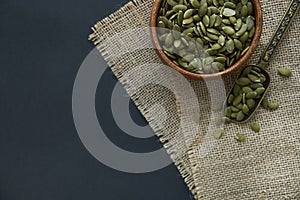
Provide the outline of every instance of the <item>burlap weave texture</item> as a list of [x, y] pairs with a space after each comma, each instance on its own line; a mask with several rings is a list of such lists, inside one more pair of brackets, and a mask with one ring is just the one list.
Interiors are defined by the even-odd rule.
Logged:
[[[167, 149], [188, 186], [197, 199], [300, 199], [300, 108], [300, 40], [300, 33], [299, 29], [300, 17], [298, 13], [267, 68], [270, 73], [272, 80], [269, 91], [267, 95], [269, 99], [280, 103], [280, 108], [272, 112], [259, 108], [252, 119], [247, 123], [225, 125], [225, 136], [219, 140], [206, 136], [211, 122], [211, 100], [207, 88], [208, 82], [193, 80], [188, 80], [197, 96], [197, 102], [189, 102], [190, 97], [186, 96], [185, 85], [178, 84], [179, 79], [175, 76], [170, 79], [163, 80], [164, 84], [173, 86], [174, 93], [163, 87], [156, 85], [149, 85], [138, 92], [132, 89], [139, 81], [128, 81], [126, 73], [138, 65], [145, 63], [161, 63], [153, 49], [137, 49], [133, 52], [128, 52], [117, 57], [113, 55], [120, 51], [122, 44], [126, 46], [137, 41], [126, 41], [125, 36], [115, 36], [118, 33], [122, 33], [126, 30], [148, 27], [153, 1], [137, 1], [129, 3], [115, 13], [95, 25], [90, 39], [95, 43], [116, 76], [126, 89], [129, 94]], [[264, 21], [261, 39], [258, 47], [248, 63], [257, 63], [260, 55], [266, 46], [290, 1], [286, 0], [261, 0]], [[161, 104], [167, 112], [168, 117], [163, 127], [161, 128], [159, 112], [149, 112], [151, 105], [157, 103]], [[200, 125], [196, 129], [194, 120], [185, 120], [185, 133], [179, 128], [180, 120], [192, 118], [193, 110], [201, 113]], [[288, 79], [278, 75], [276, 69], [283, 66], [290, 68], [294, 75]], [[224, 82], [227, 90], [231, 87], [237, 73], [224, 77]], [[248, 140], [244, 143], [239, 143], [233, 139], [235, 133], [245, 133]], [[261, 133], [254, 133], [248, 125], [253, 122], [261, 123]], [[138, 72], [135, 79], [146, 79], [148, 70]], [[151, 46], [151, 42], [148, 37], [139, 39], [145, 47]], [[208, 153], [203, 152], [203, 144], [213, 146]], [[165, 79], [158, 75], [157, 79]], [[108, 40], [113, 36], [114, 40]]]

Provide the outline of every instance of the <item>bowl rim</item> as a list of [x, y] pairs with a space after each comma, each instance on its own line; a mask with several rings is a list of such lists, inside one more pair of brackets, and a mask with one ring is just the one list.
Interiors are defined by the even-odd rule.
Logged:
[[232, 65], [223, 71], [217, 73], [207, 74], [199, 74], [188, 71], [180, 67], [172, 62], [169, 58], [163, 51], [157, 36], [157, 32], [156, 27], [158, 14], [161, 4], [164, 0], [155, 0], [152, 10], [150, 18], [150, 34], [153, 42], [155, 46], [155, 50], [162, 61], [166, 64], [179, 72], [185, 76], [195, 79], [206, 79], [215, 78], [229, 74], [244, 66], [250, 58], [252, 54], [253, 54], [259, 43], [260, 38], [262, 31], [263, 19], [261, 6], [259, 0], [251, 0], [253, 4], [254, 9], [255, 25], [256, 28], [255, 33], [251, 42], [250, 47], [247, 52]]

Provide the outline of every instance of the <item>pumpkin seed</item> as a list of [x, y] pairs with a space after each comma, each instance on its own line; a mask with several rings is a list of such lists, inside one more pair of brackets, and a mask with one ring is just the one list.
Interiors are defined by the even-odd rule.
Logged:
[[178, 4], [177, 6], [176, 4], [173, 8], [174, 11], [177, 12], [180, 10], [184, 11], [187, 10], [187, 6]]
[[229, 19], [232, 25], [233, 24], [234, 25], [237, 21], [236, 17], [232, 16], [230, 17], [229, 18]]
[[224, 5], [224, 7], [232, 9], [235, 9], [236, 8], [236, 4], [235, 4], [232, 2], [225, 2]]
[[216, 16], [216, 17], [214, 25], [216, 27], [220, 26], [222, 22], [222, 18], [220, 16]]
[[217, 15], [214, 14], [210, 16], [209, 21], [209, 27], [213, 27], [214, 23], [215, 23]]
[[224, 46], [225, 42], [225, 38], [222, 34], [220, 37], [219, 35], [218, 43], [222, 46]]
[[236, 82], [238, 84], [242, 86], [249, 85], [247, 84], [251, 83], [250, 79], [249, 79], [245, 77], [243, 77], [239, 78]]
[[240, 94], [239, 96], [235, 96], [232, 102], [233, 105], [236, 106], [239, 104], [240, 104], [241, 100], [242, 102], [242, 97]]
[[252, 99], [256, 97], [257, 96], [257, 92], [255, 91], [251, 92], [250, 92], [246, 94], [246, 98], [248, 99]]
[[197, 14], [193, 16], [193, 18], [194, 22], [198, 22], [201, 21], [201, 17]]
[[236, 23], [235, 26], [235, 30], [239, 30], [240, 29], [242, 25], [242, 21], [241, 18], [238, 18]]
[[251, 88], [246, 86], [247, 87], [243, 87], [242, 90], [244, 93], [248, 93], [253, 91]]
[[249, 74], [247, 75], [250, 80], [255, 83], [257, 83], [261, 82], [260, 78], [252, 74]]
[[269, 109], [269, 102], [267, 98], [264, 98], [261, 103], [262, 107], [265, 109]]
[[229, 39], [226, 43], [226, 48], [228, 53], [232, 53], [234, 50], [234, 43], [232, 39]]
[[252, 28], [249, 33], [249, 38], [252, 38], [254, 36], [255, 32], [255, 27], [252, 27]]
[[236, 11], [232, 9], [228, 8], [224, 8], [224, 10], [222, 14], [227, 17], [234, 16], [236, 13]]
[[203, 24], [207, 27], [209, 26], [210, 18], [209, 19], [208, 15], [205, 15], [202, 20]]
[[183, 16], [184, 18], [185, 19], [190, 18], [194, 13], [194, 9], [189, 9], [185, 11]]
[[246, 32], [247, 28], [247, 24], [243, 24], [239, 31], [237, 32], [236, 33], [236, 34], [238, 37], [242, 35]]
[[247, 5], [243, 5], [241, 9], [241, 15], [242, 17], [246, 17], [248, 14], [248, 9]]
[[253, 123], [250, 125], [252, 130], [255, 132], [259, 132], [260, 130], [260, 125], [257, 123]]
[[191, 17], [183, 20], [183, 24], [189, 24], [193, 22], [193, 17]]
[[242, 121], [245, 117], [245, 113], [244, 115], [243, 111], [239, 111], [237, 114], [236, 119], [238, 121]]
[[228, 104], [232, 104], [234, 98], [233, 94], [230, 94], [227, 100], [228, 102]]
[[233, 40], [234, 42], [234, 44], [237, 49], [242, 50], [243, 46], [243, 45], [239, 40], [235, 39]]
[[238, 39], [243, 43], [244, 43], [248, 40], [249, 36], [248, 32], [247, 31]]
[[231, 25], [231, 23], [229, 19], [222, 19], [222, 23], [226, 25]]
[[246, 141], [246, 135], [238, 133], [238, 134], [235, 135], [235, 139], [240, 142], [242, 142]]
[[200, 8], [200, 2], [197, 0], [190, 0], [191, 5], [195, 8], [198, 9]]
[[263, 94], [265, 92], [265, 88], [264, 87], [260, 87], [256, 89], [255, 92], [259, 95]]
[[245, 104], [244, 104], [242, 109], [243, 113], [247, 115], [249, 112], [249, 107]]
[[279, 104], [275, 102], [270, 103], [268, 104], [268, 108], [271, 110], [275, 110], [279, 108]]
[[251, 16], [248, 16], [246, 20], [247, 28], [248, 32], [249, 31], [254, 27], [254, 21]]
[[254, 11], [253, 9], [253, 5], [252, 2], [249, 1], [247, 4], [247, 8], [248, 12], [249, 15], [253, 15]]
[[233, 112], [239, 112], [241, 110], [233, 106], [231, 106], [232, 113]]
[[232, 27], [228, 26], [224, 26], [223, 28], [222, 26], [222, 30], [227, 34], [230, 35], [235, 34], [235, 31]]
[[290, 69], [283, 67], [277, 69], [278, 73], [282, 76], [288, 77], [292, 75], [292, 73]]
[[207, 13], [208, 9], [207, 3], [203, 3], [198, 11], [199, 16], [202, 17]]
[[177, 4], [177, 2], [173, 0], [167, 0], [167, 3], [172, 6], [176, 6]]
[[241, 0], [242, 5], [247, 5], [248, 1], [249, 0]]
[[179, 26], [182, 26], [182, 22], [184, 17], [183, 17], [184, 15], [183, 11], [180, 10], [178, 13], [177, 18], [177, 22]]
[[222, 63], [225, 63], [226, 62], [226, 58], [224, 57], [218, 57], [214, 58], [214, 61]]
[[256, 104], [255, 100], [251, 99], [247, 99], [246, 102], [247, 105], [249, 109], [250, 109], [254, 108]]
[[238, 84], [235, 84], [233, 90], [233, 92], [234, 96], [238, 96], [240, 94], [241, 88]]
[[220, 44], [216, 43], [210, 47], [212, 48], [210, 49], [217, 50], [218, 50], [222, 48]]
[[221, 129], [217, 129], [214, 134], [214, 137], [217, 139], [221, 138], [224, 133], [224, 129], [222, 127]]

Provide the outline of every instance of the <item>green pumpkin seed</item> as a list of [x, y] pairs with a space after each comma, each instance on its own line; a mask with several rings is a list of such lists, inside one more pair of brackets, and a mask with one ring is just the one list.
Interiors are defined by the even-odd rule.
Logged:
[[172, 6], [176, 6], [177, 4], [177, 2], [173, 0], [167, 0], [167, 3]]
[[249, 79], [245, 77], [243, 77], [239, 78], [236, 82], [238, 84], [242, 86], [245, 86], [249, 84], [250, 83], [251, 83], [250, 79]]
[[246, 20], [247, 28], [248, 32], [249, 31], [254, 27], [254, 21], [251, 16], [248, 16]]
[[222, 19], [222, 23], [226, 25], [231, 25], [231, 23], [229, 19]]
[[235, 34], [235, 31], [232, 27], [228, 26], [224, 26], [223, 28], [222, 26], [222, 30], [227, 34], [230, 35]]
[[200, 2], [197, 0], [190, 0], [191, 5], [195, 8], [198, 9], [200, 8]]
[[247, 75], [250, 80], [255, 83], [257, 83], [261, 82], [260, 78], [252, 74], [249, 74]]
[[222, 127], [221, 129], [217, 129], [214, 134], [214, 137], [217, 139], [221, 138], [224, 133], [224, 129]]
[[249, 38], [252, 38], [254, 36], [256, 28], [255, 30], [255, 26], [254, 28], [253, 26], [249, 33]]
[[214, 58], [214, 61], [222, 63], [225, 63], [226, 62], [226, 58], [224, 57], [218, 57]]
[[[222, 34], [217, 30], [213, 28], [207, 28], [207, 32], [217, 35], [220, 35]], [[219, 37], [220, 36], [218, 36], [218, 37]]]
[[249, 126], [251, 126], [251, 128], [253, 131], [258, 133], [260, 130], [260, 125], [257, 123], [253, 123]]
[[195, 22], [200, 22], [201, 21], [201, 17], [197, 14], [193, 16], [194, 23]]
[[242, 42], [236, 39], [232, 40], [234, 41], [234, 44], [237, 49], [242, 50], [243, 46], [243, 44], [241, 43]]
[[219, 9], [213, 6], [211, 6], [207, 8], [211, 11], [212, 14], [220, 14], [220, 13]]
[[264, 87], [260, 87], [256, 89], [255, 92], [259, 95], [263, 94], [265, 92], [265, 88]]
[[253, 5], [252, 2], [249, 1], [247, 5], [247, 10], [249, 15], [253, 15], [254, 11], [253, 9]]
[[207, 13], [208, 9], [207, 3], [203, 3], [199, 9], [198, 12], [199, 16], [202, 17]]
[[232, 114], [231, 112], [230, 118], [236, 118], [238, 113], [237, 112], [233, 112]]
[[234, 16], [236, 13], [236, 11], [232, 9], [228, 8], [225, 8], [223, 11], [223, 15], [227, 17]]
[[248, 99], [252, 99], [256, 97], [257, 96], [257, 92], [255, 91], [251, 92], [250, 92], [246, 94], [246, 98]]
[[241, 11], [241, 15], [242, 17], [246, 17], [248, 14], [248, 7], [245, 5], [243, 5]]
[[182, 26], [183, 16], [183, 14], [184, 16], [183, 11], [180, 10], [178, 13], [177, 18], [177, 22], [179, 26]]
[[240, 110], [242, 109], [243, 104], [241, 103], [236, 106], [234, 106]]
[[241, 88], [238, 84], [235, 84], [233, 88], [233, 92], [234, 96], [238, 96], [240, 94]]
[[269, 103], [268, 108], [271, 110], [275, 110], [279, 108], [279, 104], [275, 102], [271, 102], [273, 103]]
[[223, 63], [218, 62], [214, 62], [211, 64], [214, 69], [216, 69], [216, 71], [219, 71], [224, 70], [225, 64]]
[[262, 74], [261, 73], [259, 79], [260, 77], [260, 82], [263, 83], [266, 81], [266, 77]]
[[242, 101], [244, 105], [246, 102], [246, 93], [243, 93], [242, 96]]
[[235, 9], [236, 8], [236, 4], [235, 4], [232, 2], [225, 2], [224, 5], [224, 7], [232, 9]]
[[219, 1], [217, 0], [213, 0], [213, 5], [217, 7], [219, 7]]
[[157, 26], [157, 27], [162, 28], [166, 28], [166, 25], [162, 22], [164, 21], [158, 21]]
[[247, 87], [243, 87], [242, 90], [244, 93], [248, 93], [253, 91], [251, 88], [246, 86]]
[[185, 29], [182, 33], [184, 34], [193, 33], [194, 32], [194, 28], [189, 28]]
[[176, 59], [176, 56], [175, 56], [169, 52], [165, 50], [164, 49], [164, 53], [169, 57], [173, 59]]
[[241, 110], [233, 106], [231, 106], [232, 113], [233, 112], [239, 112]]
[[184, 11], [187, 10], [187, 6], [183, 5], [175, 5], [173, 8], [174, 11], [177, 12], [180, 10]]
[[242, 109], [243, 113], [247, 115], [249, 112], [249, 107], [245, 104], [244, 104]]
[[236, 31], [236, 34], [238, 37], [242, 35], [246, 32], [247, 28], [247, 24], [243, 24], [241, 28], [237, 33]]
[[206, 35], [206, 29], [203, 23], [201, 21], [200, 23], [200, 27], [202, 32]]
[[158, 20], [163, 22], [169, 29], [172, 29], [173, 27], [173, 23], [166, 18], [167, 17], [161, 16], [158, 18]]
[[228, 53], [232, 53], [234, 50], [234, 43], [232, 39], [229, 39], [226, 43], [226, 49]]
[[231, 94], [229, 95], [227, 100], [228, 104], [232, 104], [234, 98], [233, 94]]
[[216, 55], [218, 52], [216, 50], [208, 49], [205, 51], [211, 56]]
[[194, 54], [190, 54], [183, 56], [183, 60], [188, 61], [186, 62], [190, 62], [195, 58]]
[[225, 122], [227, 124], [231, 123], [231, 119], [227, 117], [223, 117], [222, 119], [224, 123]]
[[210, 18], [206, 15], [205, 15], [202, 20], [203, 24], [207, 27], [209, 26]]
[[210, 49], [217, 50], [218, 50], [222, 48], [220, 44], [216, 43], [210, 47], [212, 48]]
[[218, 43], [222, 46], [224, 46], [225, 42], [225, 38], [222, 34], [220, 37], [219, 35]]
[[244, 43], [248, 40], [249, 36], [248, 32], [247, 31], [238, 39], [243, 43]]
[[216, 16], [215, 22], [214, 25], [215, 27], [219, 27], [220, 26], [222, 22], [222, 18], [220, 16]]
[[231, 115], [232, 110], [230, 109], [232, 108], [228, 107], [225, 109], [225, 115], [228, 117], [232, 116]]
[[229, 19], [232, 25], [233, 24], [234, 25], [237, 21], [236, 17], [232, 16], [230, 17], [229, 18]]
[[183, 20], [183, 24], [191, 24], [193, 21], [193, 17], [191, 17]]
[[248, 46], [242, 51], [241, 56], [242, 56], [249, 50], [250, 46]]
[[204, 37], [204, 35], [202, 31], [200, 26], [197, 26], [196, 28], [202, 38]]
[[235, 139], [240, 142], [242, 142], [246, 141], [246, 135], [242, 134], [239, 134], [239, 133], [235, 135]]
[[236, 23], [235, 26], [235, 30], [240, 30], [241, 26], [242, 26], [242, 22], [241, 18], [238, 18]]
[[236, 106], [239, 104], [240, 104], [241, 100], [242, 102], [242, 97], [240, 94], [239, 96], [235, 96], [232, 102], [233, 105]]
[[262, 83], [253, 83], [255, 84], [251, 84], [250, 86], [252, 89], [256, 89], [264, 86], [263, 85]]
[[249, 0], [241, 0], [242, 5], [247, 5], [248, 1]]
[[261, 104], [264, 109], [269, 109], [269, 102], [267, 98], [266, 98], [262, 99], [262, 100]]
[[245, 113], [244, 115], [243, 111], [239, 111], [236, 117], [237, 122], [238, 121], [242, 121], [245, 117]]
[[214, 14], [210, 16], [209, 21], [209, 27], [213, 27], [214, 24], [216, 19], [217, 15]]
[[194, 9], [189, 9], [185, 11], [183, 16], [184, 18], [185, 19], [190, 18], [194, 13]]
[[283, 67], [277, 69], [278, 72], [281, 76], [290, 77], [292, 74], [291, 70], [287, 68]]
[[249, 109], [253, 109], [254, 108], [256, 104], [255, 100], [251, 99], [247, 99], [246, 102], [247, 105]]

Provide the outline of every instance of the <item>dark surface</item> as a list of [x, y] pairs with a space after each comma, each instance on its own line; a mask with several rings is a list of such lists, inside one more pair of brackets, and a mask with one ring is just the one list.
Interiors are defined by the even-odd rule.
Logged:
[[[189, 193], [182, 179], [173, 165], [152, 173], [140, 174], [130, 174], [113, 170], [99, 162], [90, 155], [82, 144], [75, 129], [72, 116], [72, 90], [75, 77], [81, 63], [87, 55], [94, 47], [87, 39], [93, 24], [117, 9], [126, 2], [119, 0], [115, 1], [107, 0], [91, 0], [87, 1], [69, 0], [62, 1], [58, 0], [45, 1], [31, 0], [24, 1], [18, 0], [0, 0], [0, 59], [1, 63], [0, 72], [0, 109], [1, 113], [0, 140], [0, 200], [63, 200], [102, 199], [117, 200], [121, 199], [132, 200], [182, 200], [189, 199]], [[112, 119], [106, 118], [105, 123], [107, 129], [106, 133], [120, 146], [130, 146], [132, 151], [147, 151], [161, 147], [156, 137], [144, 140], [122, 136]], [[116, 80], [111, 71], [107, 70], [97, 92], [97, 112], [110, 112], [104, 109], [109, 107], [109, 100], [100, 96], [110, 96], [112, 87], [103, 87], [116, 84]], [[130, 105], [131, 113], [135, 121], [140, 124], [146, 124], [134, 105]]]

